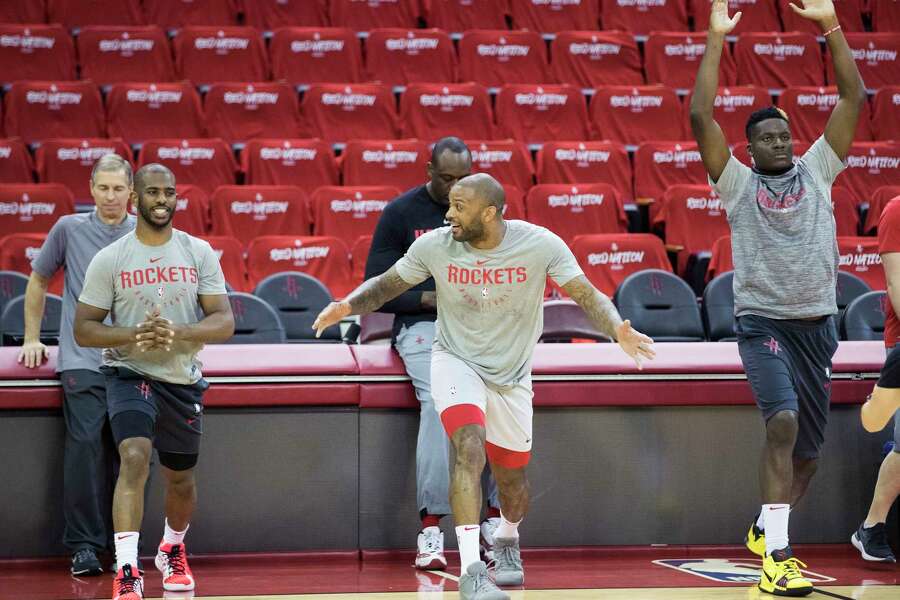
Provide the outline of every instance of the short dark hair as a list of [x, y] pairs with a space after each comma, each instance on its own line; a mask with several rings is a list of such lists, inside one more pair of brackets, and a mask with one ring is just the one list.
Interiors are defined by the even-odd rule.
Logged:
[[750, 115], [746, 123], [745, 130], [745, 134], [748, 141], [750, 141], [751, 135], [751, 129], [759, 122], [770, 119], [781, 119], [788, 123], [791, 123], [786, 113], [781, 109], [774, 106], [770, 106], [754, 112]]
[[165, 173], [170, 175], [174, 183], [175, 178], [174, 174], [167, 166], [157, 163], [151, 163], [141, 167], [134, 175], [134, 184], [135, 192], [141, 197], [145, 186], [145, 179], [148, 174], [153, 173]]
[[436, 165], [438, 159], [443, 152], [448, 150], [454, 153], [465, 153], [470, 155], [470, 151], [468, 147], [459, 137], [449, 136], [439, 139], [433, 146], [430, 160], [433, 165]]

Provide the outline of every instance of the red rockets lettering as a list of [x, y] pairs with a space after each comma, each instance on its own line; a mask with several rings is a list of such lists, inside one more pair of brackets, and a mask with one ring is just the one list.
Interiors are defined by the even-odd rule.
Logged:
[[160, 266], [119, 272], [119, 278], [122, 289], [129, 289], [136, 286], [149, 285], [156, 285], [168, 283], [187, 283], [196, 284], [198, 280], [198, 272], [195, 267], [177, 266]]
[[472, 269], [452, 265], [448, 265], [448, 270], [447, 281], [452, 284], [469, 284], [480, 285], [495, 284], [499, 285], [517, 283], [524, 283], [527, 279], [527, 271], [525, 267], [478, 268]]

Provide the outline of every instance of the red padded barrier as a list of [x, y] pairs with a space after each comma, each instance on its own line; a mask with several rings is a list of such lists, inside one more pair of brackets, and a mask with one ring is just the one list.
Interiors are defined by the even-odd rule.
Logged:
[[331, 145], [319, 139], [250, 139], [240, 154], [247, 185], [295, 185], [310, 193], [321, 185], [338, 185], [338, 170]]
[[9, 138], [0, 140], [0, 183], [31, 183], [34, 179], [34, 165], [27, 147], [19, 138]]
[[96, 161], [104, 155], [114, 153], [133, 163], [131, 149], [119, 138], [100, 138], [76, 139], [54, 139], [44, 140], [36, 153], [36, 167], [39, 180], [43, 183], [56, 183], [64, 185], [73, 193], [76, 203], [93, 203], [90, 188], [90, 180], [93, 167]]
[[[692, 89], [699, 66], [706, 47], [706, 34], [703, 30], [696, 32], [653, 32], [645, 45], [645, 65], [648, 84], [661, 84], [675, 88]], [[730, 50], [730, 44], [725, 44], [720, 60], [719, 81], [720, 86], [734, 85], [736, 80], [736, 66]]]
[[[877, 89], [885, 86], [894, 85], [900, 80], [900, 31], [876, 33], [846, 33], [846, 38], [866, 87], [870, 89]], [[826, 52], [826, 65], [829, 83], [836, 82], [833, 61], [830, 56], [830, 52]]]
[[400, 100], [400, 121], [403, 135], [429, 141], [452, 135], [466, 139], [489, 139], [494, 137], [493, 113], [490, 98], [485, 87], [476, 83], [415, 83], [407, 87]]
[[512, 140], [467, 140], [466, 141], [472, 155], [472, 172], [477, 173], [488, 173], [500, 182], [504, 184], [514, 185], [523, 191], [527, 191], [533, 184], [534, 169], [530, 154], [522, 143]]
[[225, 83], [212, 85], [204, 98], [204, 107], [208, 136], [219, 137], [230, 143], [241, 142], [257, 137], [300, 137], [299, 103], [296, 91], [285, 83], [271, 82], [256, 83]]
[[406, 85], [410, 83], [456, 81], [456, 53], [451, 39], [445, 31], [437, 29], [412, 29], [386, 28], [370, 30], [366, 45], [368, 80], [393, 85]]
[[225, 27], [191, 26], [181, 29], [173, 41], [176, 61], [176, 68], [179, 76], [192, 82], [196, 85], [229, 82], [266, 81], [269, 77], [269, 70], [264, 42], [259, 31], [249, 27]]
[[109, 136], [120, 137], [130, 144], [141, 143], [150, 138], [193, 138], [202, 137], [205, 132], [203, 114], [199, 95], [191, 82], [175, 82], [171, 83], [123, 83], [114, 85], [107, 96]]
[[328, 0], [251, 0], [243, 2], [243, 11], [248, 25], [263, 30], [270, 30], [286, 26], [325, 26], [328, 22]]
[[[688, 139], [684, 130], [684, 122], [681, 102], [674, 89], [661, 86], [610, 86], [598, 89], [591, 101], [590, 110], [592, 122], [600, 139], [616, 141], [627, 144], [639, 144], [646, 141], [675, 140]], [[563, 139], [558, 137], [549, 139]]]
[[305, 84], [327, 82], [339, 83], [354, 82], [361, 80], [362, 63], [360, 46], [358, 38], [352, 30], [345, 28], [286, 27], [276, 30], [270, 43], [273, 78], [277, 80], [284, 80], [291, 84]]
[[140, 165], [157, 162], [168, 166], [176, 175], [177, 183], [185, 184], [190, 183], [201, 187], [209, 193], [221, 185], [229, 185], [235, 182], [237, 167], [231, 148], [219, 138], [208, 139], [154, 139], [146, 140], [140, 153]]
[[554, 33], [570, 30], [595, 30], [599, 28], [599, 3], [595, 0], [569, 0], [565, 2], [547, 2], [547, 0], [515, 0], [509, 3], [514, 29], [527, 29], [547, 33]]
[[441, 28], [446, 31], [460, 33], [468, 30], [481, 28], [486, 29], [506, 29], [506, 17], [509, 7], [509, 0], [422, 0], [423, 14], [429, 26]]
[[[75, 48], [69, 32], [58, 24], [42, 25], [42, 18], [27, 25], [17, 25], [0, 21], [0, 77], [0, 81], [9, 83], [21, 80], [72, 80], [76, 78], [76, 63]], [[33, 4], [33, 2], [9, 2], [1, 4]]]
[[539, 33], [526, 31], [489, 30], [471, 30], [465, 32], [459, 43], [459, 81], [474, 81], [483, 85], [494, 87], [509, 83], [544, 83], [550, 81], [546, 55], [546, 45]]
[[430, 151], [426, 142], [417, 140], [380, 141], [374, 140], [356, 140], [348, 142], [341, 157], [341, 164], [344, 185], [350, 186], [379, 185], [392, 186], [403, 191], [422, 184], [427, 178], [426, 166], [430, 159]]
[[[814, 141], [823, 134], [828, 120], [839, 99], [836, 87], [804, 87], [786, 88], [778, 99], [778, 105], [789, 115], [791, 134], [796, 139]], [[859, 117], [854, 140], [859, 141], [868, 141], [872, 139], [872, 132], [870, 124], [871, 115], [867, 101]]]
[[246, 247], [257, 237], [267, 235], [307, 235], [310, 230], [310, 213], [308, 196], [299, 188], [290, 186], [252, 186], [230, 185], [217, 187], [210, 200], [212, 225], [211, 235], [230, 236], [240, 241]]
[[570, 85], [508, 84], [501, 88], [496, 100], [496, 116], [500, 135], [528, 143], [539, 143], [552, 140], [581, 140], [590, 138], [590, 129], [587, 117], [587, 109], [583, 95], [580, 90]]
[[617, 142], [601, 141], [568, 142], [564, 141], [551, 141], [544, 144], [537, 154], [536, 165], [538, 183], [589, 183], [600, 182], [612, 184], [626, 202], [632, 199], [632, 171], [630, 159], [624, 145]]
[[168, 40], [164, 32], [158, 26], [130, 27], [112, 26], [98, 27], [92, 26], [83, 28], [80, 32], [77, 39], [82, 79], [90, 79], [99, 85], [107, 85], [124, 82], [131, 82], [136, 80], [165, 82], [174, 80], [174, 67]]
[[808, 33], [790, 32], [786, 33], [768, 32], [740, 34], [734, 48], [738, 72], [737, 83], [772, 88], [783, 88], [791, 86], [824, 86], [824, 67], [820, 47], [814, 35]]

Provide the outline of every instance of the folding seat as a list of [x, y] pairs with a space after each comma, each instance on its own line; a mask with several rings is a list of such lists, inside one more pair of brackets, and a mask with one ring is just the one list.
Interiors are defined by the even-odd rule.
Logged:
[[498, 128], [503, 136], [529, 143], [540, 143], [551, 140], [582, 140], [590, 137], [586, 103], [583, 94], [576, 88], [570, 85], [508, 84], [501, 88], [496, 101], [496, 108]]
[[239, 0], [142, 0], [146, 21], [160, 26], [169, 29], [195, 25], [214, 25], [219, 26], [236, 25], [239, 8]]
[[604, 0], [602, 4], [601, 17], [603, 29], [628, 31], [634, 34], [646, 34], [652, 31], [687, 31], [687, 0]]
[[310, 230], [310, 211], [308, 198], [301, 189], [291, 186], [247, 186], [229, 185], [217, 188], [210, 199], [211, 217], [211, 235], [234, 237], [246, 247], [257, 237], [265, 235], [308, 235]]
[[[836, 87], [791, 87], [784, 90], [778, 100], [779, 107], [786, 112], [790, 120], [791, 135], [796, 139], [812, 142], [823, 135], [827, 122], [839, 98]], [[858, 141], [868, 141], [872, 139], [871, 118], [868, 102], [866, 102], [860, 115], [854, 139]]]
[[367, 235], [358, 237], [351, 247], [351, 261], [353, 285], [359, 285], [365, 280], [365, 267], [372, 241], [372, 235]]
[[176, 210], [172, 221], [175, 228], [196, 236], [204, 236], [208, 234], [210, 229], [210, 203], [208, 193], [198, 186], [188, 184], [176, 186]]
[[210, 244], [217, 255], [227, 284], [236, 291], [248, 291], [246, 266], [244, 259], [244, 246], [237, 240], [228, 236], [216, 236], [204, 235], [200, 237]]
[[21, 25], [0, 22], [0, 82], [8, 83], [27, 80], [76, 80], [76, 59], [75, 48], [69, 32], [59, 25], [29, 24]]
[[[843, 32], [857, 32], [864, 31], [862, 18], [863, 6], [870, 0], [833, 0], [834, 7]], [[795, 13], [789, 6], [790, 0], [779, 0], [778, 4], [780, 9], [784, 31], [798, 31], [807, 32], [820, 37], [823, 33], [818, 24]], [[749, 12], [745, 7], [744, 16]], [[798, 2], [793, 2], [799, 6]]]
[[466, 140], [472, 156], [472, 171], [476, 173], [488, 173], [503, 184], [513, 185], [523, 191], [530, 189], [534, 182], [534, 168], [530, 154], [522, 143], [514, 140]]
[[350, 186], [370, 185], [374, 184], [392, 186], [404, 191], [423, 184], [426, 179], [426, 166], [430, 159], [430, 151], [427, 143], [416, 140], [379, 141], [368, 140], [356, 140], [348, 142], [341, 158], [341, 164], [344, 184]]
[[881, 343], [885, 336], [885, 314], [886, 306], [890, 301], [885, 291], [877, 290], [863, 294], [849, 304], [840, 316], [838, 327], [840, 339], [850, 341], [876, 341]]
[[538, 184], [557, 183], [579, 184], [600, 182], [609, 184], [616, 188], [623, 200], [630, 202], [632, 198], [632, 171], [630, 159], [624, 146], [620, 143], [607, 141], [561, 142], [551, 141], [545, 143], [538, 152], [536, 160], [537, 178]]
[[677, 184], [667, 188], [657, 215], [657, 222], [665, 222], [665, 242], [667, 247], [677, 253], [677, 274], [685, 275], [689, 256], [703, 252], [710, 252], [715, 241], [719, 238], [730, 233], [725, 211], [720, 198], [708, 185], [693, 185]]
[[176, 175], [176, 181], [180, 184], [194, 184], [204, 189], [209, 194], [219, 186], [234, 184], [238, 168], [230, 146], [220, 139], [173, 139], [149, 139], [145, 141], [140, 152], [140, 166], [151, 163], [161, 163], [170, 168]]
[[642, 85], [644, 81], [639, 48], [631, 33], [616, 31], [561, 31], [551, 43], [551, 69], [557, 81], [570, 84], [582, 88], [591, 88], [607, 85]]
[[872, 20], [873, 30], [877, 32], [895, 32], [900, 31], [900, 4], [895, 0], [869, 0], [869, 5], [872, 15]]
[[302, 110], [315, 136], [333, 142], [342, 142], [352, 139], [396, 139], [398, 126], [394, 98], [389, 87], [377, 84], [354, 84], [350, 85], [322, 83], [311, 85], [302, 100]]
[[855, 197], [864, 200], [872, 197], [879, 187], [900, 184], [900, 141], [894, 142], [861, 142], [853, 143], [846, 159], [847, 168], [836, 179], [835, 184], [847, 187]]
[[526, 220], [525, 193], [516, 186], [504, 184], [503, 188], [505, 196], [505, 205], [502, 213], [505, 220]]
[[632, 274], [625, 278], [616, 290], [613, 300], [623, 318], [631, 321], [633, 327], [660, 342], [697, 342], [704, 341], [705, 335], [695, 291], [691, 289], [685, 281], [665, 269], [646, 269]]
[[96, 27], [92, 26], [83, 28], [77, 37], [82, 79], [90, 79], [98, 85], [108, 85], [121, 82], [146, 81], [166, 82], [174, 80], [174, 71], [168, 39], [163, 31], [155, 26], [114, 27], [110, 26]]
[[252, 185], [291, 185], [300, 187], [309, 194], [316, 188], [323, 185], [337, 185], [339, 181], [338, 170], [331, 145], [318, 139], [253, 139], [249, 140], [241, 153], [241, 161], [246, 183]]
[[837, 271], [836, 300], [838, 311], [840, 313], [857, 298], [871, 291], [871, 287], [864, 281], [860, 278], [846, 271]]
[[329, 290], [316, 278], [307, 274], [298, 272], [283, 272], [270, 275], [256, 284], [253, 295], [265, 301], [276, 310], [284, 327], [288, 343], [316, 343], [327, 342], [334, 343], [342, 341], [340, 325], [333, 325], [325, 329], [320, 336], [312, 327], [318, 315], [333, 299]]
[[[733, 15], [738, 11], [742, 11], [742, 17], [732, 34], [737, 35], [744, 32], [767, 31], [781, 31], [781, 25], [777, 5], [771, 0], [729, 0], [729, 14]], [[690, 0], [690, 10], [694, 18], [694, 29], [698, 32], [708, 31], [712, 0]]]
[[118, 25], [122, 26], [143, 24], [144, 20], [139, 0], [94, 0], [87, 2], [80, 0], [47, 0], [48, 22], [61, 24], [68, 29], [78, 28], [89, 25]]
[[[714, 103], [714, 116], [730, 144], [738, 144], [747, 138], [745, 130], [747, 120], [751, 114], [758, 110], [772, 105], [771, 97], [767, 89], [754, 86], [719, 87]], [[689, 138], [691, 134], [690, 117], [690, 102], [693, 94], [693, 90], [684, 98], [684, 109], [685, 131]], [[792, 129], [796, 138], [796, 132]]]
[[279, 82], [262, 82], [260, 83], [232, 83], [212, 84], [204, 99], [204, 106], [207, 134], [212, 137], [219, 137], [230, 143], [242, 142], [255, 137], [300, 137], [299, 106], [297, 94], [288, 84]]
[[0, 315], [8, 302], [20, 296], [24, 296], [26, 292], [29, 279], [28, 275], [17, 271], [7, 270], [0, 270]]
[[540, 34], [528, 31], [484, 30], [471, 30], [464, 33], [459, 43], [459, 81], [474, 81], [490, 87], [495, 87], [510, 83], [543, 83], [551, 81], [546, 56], [546, 46]]
[[227, 82], [268, 81], [269, 71], [264, 43], [260, 32], [250, 27], [218, 27], [190, 26], [180, 30], [173, 43], [175, 53], [177, 73], [181, 78], [189, 80], [196, 85]]
[[[648, 84], [662, 84], [673, 88], [692, 89], [700, 63], [706, 48], [706, 32], [653, 32], [644, 46], [647, 80]], [[736, 66], [730, 50], [730, 44], [725, 44], [720, 61], [719, 78], [719, 86], [733, 86], [736, 80]]]
[[857, 200], [848, 189], [842, 186], [833, 186], [831, 192], [831, 197], [836, 225], [836, 236], [859, 236], [860, 221], [859, 204]]
[[599, 29], [599, 5], [595, 0], [569, 0], [565, 2], [549, 2], [545, 0], [519, 0], [510, 3], [510, 11], [514, 29], [528, 29], [534, 31], [546, 33], [556, 33], [569, 30], [590, 31]]
[[737, 83], [772, 88], [783, 88], [791, 86], [824, 86], [824, 75], [822, 54], [818, 43], [812, 34], [796, 32], [781, 33], [773, 32], [742, 33], [735, 44], [734, 53], [737, 66]]
[[606, 183], [575, 184], [542, 184], [532, 187], [526, 197], [526, 212], [530, 222], [549, 228], [569, 244], [577, 235], [596, 233], [624, 233], [627, 228], [627, 220], [624, 209], [624, 204], [615, 188]]
[[368, 80], [391, 85], [403, 85], [420, 82], [451, 82], [456, 80], [456, 54], [452, 41], [447, 33], [438, 29], [409, 29], [390, 28], [370, 30], [366, 43], [366, 47]]
[[874, 290], [886, 290], [886, 281], [878, 246], [878, 239], [874, 237], [839, 236], [837, 240], [840, 257], [839, 269], [855, 275], [864, 281]]
[[340, 83], [361, 81], [362, 64], [360, 42], [352, 30], [345, 28], [286, 27], [276, 30], [270, 42], [270, 50], [273, 78], [277, 80], [284, 80], [293, 85], [325, 82]]
[[30, 0], [28, 1], [12, 1], [0, 3], [0, 23], [11, 23], [34, 24], [46, 22], [46, 0]]
[[684, 120], [681, 103], [674, 89], [658, 86], [611, 86], [598, 89], [591, 101], [591, 119], [600, 139], [611, 140], [629, 144], [638, 144], [650, 140], [680, 140], [688, 138], [684, 128]]
[[253, 0], [243, 2], [243, 10], [247, 25], [262, 30], [271, 30], [287, 26], [303, 26], [322, 27], [328, 24], [328, 0]]
[[706, 333], [710, 341], [736, 341], [734, 307], [734, 297], [733, 286], [734, 272], [727, 272], [713, 279], [705, 286], [702, 296], [701, 309], [701, 315]]
[[42, 142], [36, 153], [36, 166], [39, 180], [43, 183], [57, 183], [67, 186], [74, 196], [76, 203], [93, 204], [90, 188], [90, 179], [94, 163], [101, 157], [107, 154], [117, 154], [130, 162], [132, 161], [131, 149], [120, 139], [95, 138], [75, 139], [49, 139]]
[[312, 195], [310, 202], [313, 226], [312, 235], [337, 237], [345, 242], [348, 247], [353, 247], [359, 238], [372, 235], [379, 219], [386, 205], [400, 194], [399, 188], [388, 186], [326, 186], [318, 188]]
[[900, 140], [900, 85], [882, 87], [874, 96], [873, 103], [872, 121], [874, 137], [878, 140]]
[[[858, 68], [867, 88], [872, 89], [878, 89], [885, 86], [896, 85], [900, 80], [900, 31], [877, 33], [849, 33], [845, 34]], [[829, 83], [836, 83], [833, 63], [830, 52], [826, 52], [826, 62]]]
[[176, 82], [172, 83], [123, 83], [113, 85], [107, 96], [108, 120], [109, 136], [120, 137], [130, 144], [143, 143], [146, 139], [163, 137], [168, 138], [201, 138], [205, 133], [203, 114], [199, 95], [194, 87], [188, 82]]
[[648, 269], [657, 269], [671, 271], [665, 248], [659, 238], [651, 234], [610, 233], [581, 235], [572, 240], [572, 251], [589, 281], [603, 293], [612, 297], [621, 282], [632, 273]]
[[734, 270], [731, 240], [731, 236], [727, 235], [720, 238], [713, 244], [710, 261], [708, 265], [706, 280], [710, 281], [719, 275], [729, 272]]
[[461, 33], [468, 30], [481, 28], [488, 29], [507, 29], [506, 16], [508, 9], [508, 0], [424, 0], [423, 5], [424, 17], [430, 27], [437, 27], [449, 32]]
[[372, 0], [362, 3], [357, 0], [330, 0], [330, 23], [336, 26], [347, 27], [356, 31], [367, 31], [377, 28], [397, 27], [416, 28], [420, 11], [418, 0]]
[[462, 138], [489, 139], [494, 135], [493, 115], [490, 98], [485, 88], [478, 83], [450, 83], [444, 84], [416, 83], [408, 86], [400, 99], [400, 120], [403, 136], [432, 141], [450, 135]]
[[104, 137], [106, 130], [103, 106], [98, 88], [91, 81], [61, 82], [30, 81], [14, 83], [5, 98], [5, 130], [7, 135], [21, 137], [25, 142], [30, 143], [49, 138], [72, 137]]
[[889, 202], [895, 198], [900, 197], [900, 180], [894, 185], [888, 185], [877, 188], [874, 193], [863, 199], [868, 201], [869, 206], [863, 230], [864, 235], [876, 235], [878, 224], [883, 211]]
[[34, 179], [34, 167], [32, 159], [24, 143], [19, 138], [0, 139], [0, 183], [32, 183]]
[[13, 233], [47, 233], [60, 217], [74, 212], [74, 200], [70, 191], [64, 185], [52, 184], [0, 184], [0, 238]]
[[298, 271], [313, 276], [324, 284], [335, 298], [342, 298], [354, 288], [352, 275], [349, 250], [344, 242], [337, 238], [322, 236], [302, 236], [268, 235], [256, 238], [251, 244], [248, 250], [247, 265], [250, 285], [254, 286], [263, 279], [271, 274], [288, 271]]
[[[0, 235], [0, 269], [30, 275], [32, 261], [36, 258], [42, 247], [47, 235], [45, 231], [42, 233], [14, 233], [4, 236]], [[51, 279], [48, 286], [48, 291], [53, 294], [61, 294], [64, 286], [65, 273], [64, 269], [60, 269]]]
[[693, 142], [644, 142], [639, 147], [634, 158], [635, 199], [640, 202], [657, 202], [662, 201], [665, 191], [669, 186], [681, 183], [690, 184], [706, 184], [707, 174], [701, 160], [697, 144]]
[[224, 343], [229, 344], [284, 344], [287, 340], [284, 326], [280, 319], [278, 311], [263, 299], [249, 293], [239, 292], [228, 292], [228, 299], [234, 319], [234, 334]]

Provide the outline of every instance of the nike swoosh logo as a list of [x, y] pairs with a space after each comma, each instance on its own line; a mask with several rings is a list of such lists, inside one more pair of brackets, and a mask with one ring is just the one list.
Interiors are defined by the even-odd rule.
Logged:
[[155, 258], [151, 258], [149, 261], [150, 263], [154, 263], [157, 262], [163, 258], [164, 257], [159, 257]]
[[464, 531], [470, 531], [479, 529], [479, 526], [474, 526], [468, 527], [464, 527]]
[[482, 266], [487, 263], [489, 259], [485, 259], [483, 260], [479, 260], [475, 262], [476, 266]]

